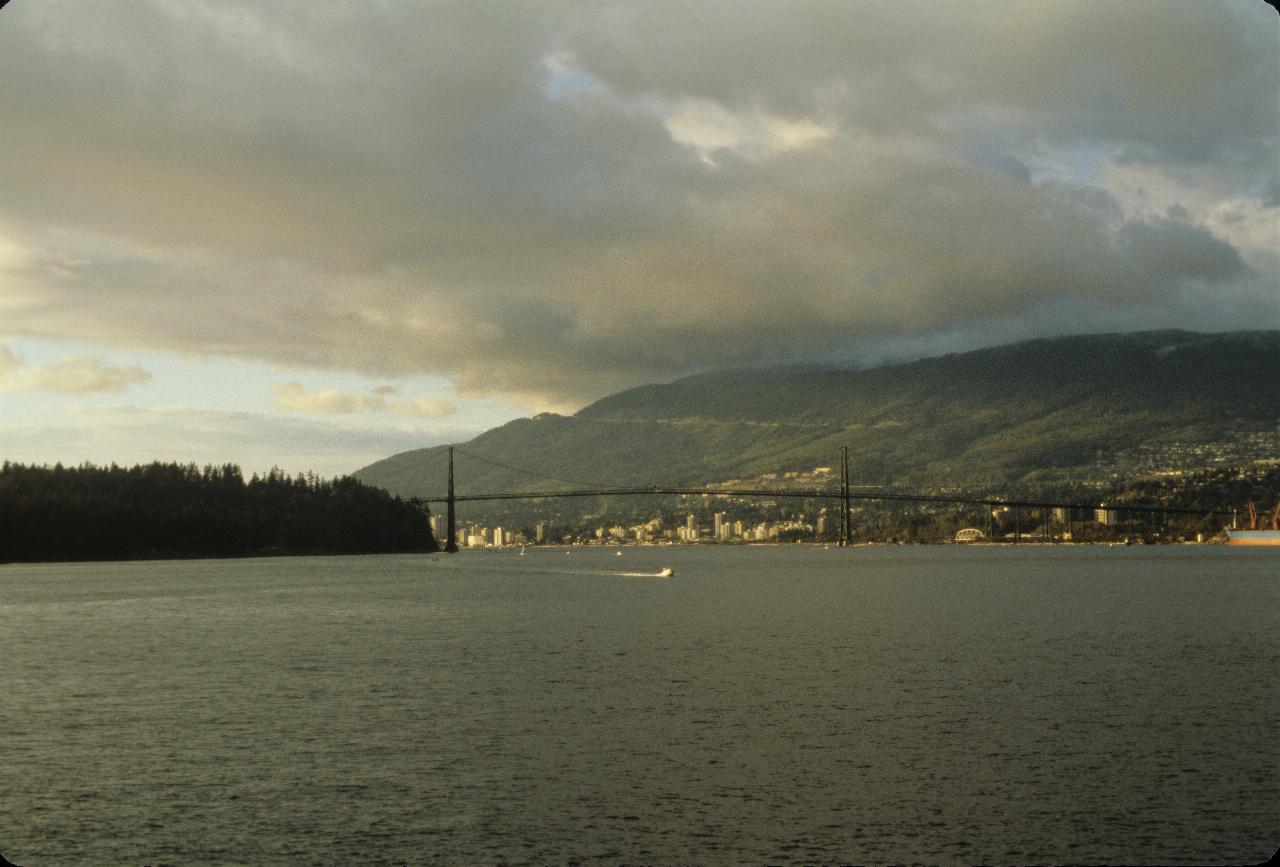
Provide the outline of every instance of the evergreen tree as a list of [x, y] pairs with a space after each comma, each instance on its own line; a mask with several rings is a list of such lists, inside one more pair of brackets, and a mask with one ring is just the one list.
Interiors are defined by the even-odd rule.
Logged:
[[155, 463], [127, 468], [84, 465], [75, 468], [30, 466], [5, 461], [0, 471], [0, 561], [94, 560], [169, 556], [192, 557], [249, 555], [271, 553], [345, 553], [428, 552], [438, 550], [425, 509], [348, 477], [327, 481], [313, 475], [291, 479], [275, 466], [264, 480], [255, 474], [247, 484], [238, 466], [224, 463], [221, 467]]

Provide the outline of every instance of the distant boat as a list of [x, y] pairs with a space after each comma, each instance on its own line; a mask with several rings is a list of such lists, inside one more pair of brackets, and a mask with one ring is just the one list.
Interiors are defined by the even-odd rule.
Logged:
[[1235, 529], [1227, 528], [1228, 545], [1239, 546], [1280, 546], [1280, 531], [1276, 530], [1260, 529], [1255, 530], [1247, 529]]
[[1249, 499], [1248, 506], [1249, 529], [1226, 528], [1229, 545], [1274, 546], [1280, 546], [1280, 504], [1277, 505], [1270, 518], [1270, 528], [1259, 528], [1260, 519], [1253, 501]]
[[669, 567], [665, 567], [657, 573], [657, 577], [674, 577], [674, 572], [673, 568]]
[[616, 551], [616, 556], [622, 556], [624, 552], [620, 551]]

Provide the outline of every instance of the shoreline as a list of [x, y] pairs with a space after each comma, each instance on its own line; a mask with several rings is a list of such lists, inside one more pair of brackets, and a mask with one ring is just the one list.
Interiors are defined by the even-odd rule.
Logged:
[[[0, 567], [12, 565], [115, 563], [208, 560], [273, 559], [299, 557], [358, 557], [396, 555], [448, 556], [442, 548], [431, 551], [396, 550], [367, 552], [313, 551], [262, 551], [227, 554], [198, 554], [178, 552], [139, 556], [62, 559], [0, 560]], [[1064, 547], [1163, 547], [1181, 546], [1247, 548], [1267, 548], [1276, 546], [1251, 545], [1230, 545], [1224, 540], [1209, 539], [1202, 542], [1187, 540], [1150, 542], [1136, 541], [1081, 541], [1043, 540], [955, 542], [951, 541], [901, 542], [855, 542], [845, 547], [856, 548], [937, 547], [975, 548]], [[838, 549], [836, 542], [719, 542], [695, 543], [663, 542], [596, 544], [533, 544], [459, 548], [457, 553], [518, 553], [520, 549], [582, 551], [637, 549], [784, 548], [809, 548]]]

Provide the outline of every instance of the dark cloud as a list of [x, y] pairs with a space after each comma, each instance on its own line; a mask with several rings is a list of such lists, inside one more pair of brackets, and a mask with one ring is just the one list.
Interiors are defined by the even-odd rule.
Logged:
[[1200, 326], [1209, 307], [1219, 327], [1278, 325], [1275, 200], [1280, 40], [1274, 13], [1253, 2], [715, 3], [354, 4], [154, 2], [90, 4], [46, 0], [7, 8], [0, 41], [0, 311], [8, 333], [224, 355], [388, 375], [427, 371], [455, 376], [461, 390], [573, 403], [625, 385], [723, 364], [848, 356], [898, 346], [999, 339], [1117, 323]]

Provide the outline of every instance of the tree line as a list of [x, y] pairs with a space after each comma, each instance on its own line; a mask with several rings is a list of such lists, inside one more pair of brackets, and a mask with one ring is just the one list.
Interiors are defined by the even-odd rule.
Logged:
[[0, 469], [0, 561], [36, 561], [238, 556], [265, 554], [427, 552], [438, 550], [425, 510], [348, 476], [327, 480], [311, 474], [290, 477], [277, 468], [246, 481], [237, 465], [205, 466], [160, 462], [135, 466], [31, 466], [5, 461]]

